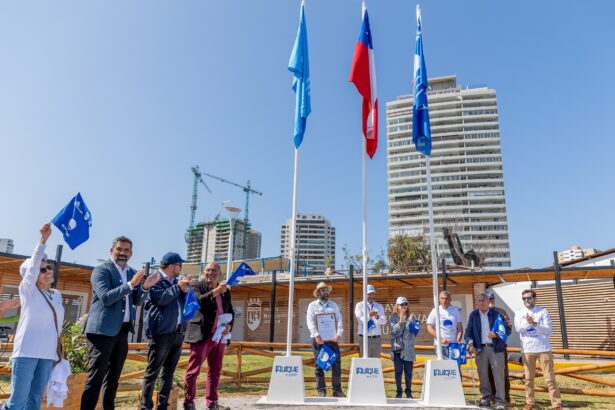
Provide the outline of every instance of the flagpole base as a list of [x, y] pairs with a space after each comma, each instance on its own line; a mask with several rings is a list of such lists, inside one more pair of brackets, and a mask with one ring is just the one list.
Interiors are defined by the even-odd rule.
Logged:
[[422, 404], [426, 406], [448, 406], [452, 407], [459, 406], [465, 406], [466, 402], [461, 382], [461, 376], [457, 362], [453, 360], [428, 360], [425, 365], [425, 373], [422, 391]]
[[303, 404], [305, 400], [305, 387], [303, 369], [303, 362], [301, 356], [276, 356], [273, 363], [268, 392], [265, 402], [271, 403], [274, 402], [278, 404]]
[[386, 405], [387, 403], [382, 370], [382, 364], [380, 358], [352, 358], [348, 388], [348, 403], [352, 405]]

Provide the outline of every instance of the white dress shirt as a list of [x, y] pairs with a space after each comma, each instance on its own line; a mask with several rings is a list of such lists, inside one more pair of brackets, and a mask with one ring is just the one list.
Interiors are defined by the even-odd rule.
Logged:
[[[514, 320], [515, 330], [520, 334], [521, 346], [522, 353], [538, 353], [547, 352], [551, 350], [549, 339], [552, 333], [552, 323], [548, 311], [540, 306], [535, 306], [532, 310], [524, 307], [516, 311]], [[528, 313], [536, 323], [536, 326], [530, 325], [525, 317]]]
[[[121, 278], [123, 284], [128, 284], [131, 290], [133, 289], [132, 285], [127, 279], [127, 273], [130, 268], [126, 263], [124, 270], [114, 261], [113, 262], [117, 269], [120, 274]], [[128, 294], [125, 297], [125, 309], [123, 321], [125, 323], [131, 321], [131, 308]]]
[[316, 315], [324, 313], [334, 313], [336, 318], [337, 331], [337, 335], [341, 338], [343, 334], [343, 325], [342, 316], [336, 303], [330, 300], [323, 304], [319, 300], [315, 300], [308, 305], [307, 312], [307, 325], [310, 332], [310, 337], [314, 338], [319, 335], [316, 326]]
[[491, 332], [489, 324], [489, 320], [488, 316], [489, 310], [488, 311], [484, 313], [479, 310], [479, 315], [481, 323], [481, 338], [482, 344], [492, 343], [492, 341], [489, 337], [489, 333]]
[[[369, 327], [369, 322], [368, 325], [368, 336], [378, 336], [382, 334], [382, 325], [386, 324], [387, 321], [383, 306], [377, 302], [371, 303], [367, 302], [368, 316], [368, 323], [371, 318], [376, 325], [370, 328]], [[364, 308], [364, 302], [363, 301], [356, 303], [355, 310], [355, 316], [358, 321], [358, 334], [363, 336], [364, 332], [363, 330]], [[370, 318], [369, 313], [373, 311], [379, 312], [377, 317]]]

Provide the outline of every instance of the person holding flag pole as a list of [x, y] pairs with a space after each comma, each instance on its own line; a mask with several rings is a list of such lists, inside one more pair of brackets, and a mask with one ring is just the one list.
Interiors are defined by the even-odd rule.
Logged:
[[297, 205], [298, 175], [299, 148], [302, 142], [306, 131], [307, 119], [311, 111], [310, 80], [307, 28], [305, 13], [305, 1], [301, 0], [299, 25], [296, 37], [289, 61], [288, 69], [293, 75], [292, 89], [296, 96], [295, 113], [295, 121], [293, 137], [294, 143], [294, 165], [291, 232], [289, 296], [286, 347], [285, 356], [279, 356], [275, 357], [266, 401], [280, 403], [303, 403], [305, 391], [302, 360], [300, 356], [291, 356], [292, 345], [294, 290], [294, 283], [296, 267], [296, 227]]
[[[426, 363], [425, 376], [423, 387], [423, 402], [427, 405], [441, 404], [450, 405], [465, 405], [465, 399], [462, 387], [460, 374], [445, 381], [441, 378], [436, 377], [437, 374], [446, 374], [453, 375], [461, 372], [456, 361], [448, 360], [443, 360], [441, 334], [442, 322], [441, 324], [437, 272], [437, 257], [435, 247], [435, 242], [430, 161], [432, 146], [427, 93], [428, 85], [426, 66], [424, 56], [422, 32], [421, 9], [418, 3], [416, 9], [417, 29], [414, 62], [414, 86], [412, 139], [417, 151], [425, 155], [426, 169], [430, 244], [432, 268], [432, 287], [435, 317], [435, 332], [437, 360], [431, 360]], [[446, 389], [448, 393], [444, 397], [441, 393], [442, 389]]]

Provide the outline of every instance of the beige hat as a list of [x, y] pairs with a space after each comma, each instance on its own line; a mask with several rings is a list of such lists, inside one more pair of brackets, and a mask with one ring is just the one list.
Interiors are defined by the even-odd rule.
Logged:
[[329, 293], [332, 291], [332, 286], [328, 286], [325, 282], [320, 282], [316, 287], [316, 288], [313, 293], [314, 297], [318, 297], [318, 291], [323, 288], [327, 288]]

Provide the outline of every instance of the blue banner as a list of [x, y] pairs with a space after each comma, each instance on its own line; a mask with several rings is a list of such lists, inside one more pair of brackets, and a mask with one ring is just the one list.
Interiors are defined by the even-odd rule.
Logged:
[[416, 318], [413, 322], [409, 323], [408, 324], [408, 330], [413, 333], [413, 334], [416, 338], [420, 332], [420, 323]]
[[493, 333], [497, 334], [500, 339], [505, 343], [507, 342], [507, 338], [508, 336], [506, 333], [506, 328], [501, 314], [498, 314], [498, 315], [494, 323], [492, 330]]
[[92, 224], [92, 217], [79, 192], [51, 221], [63, 234], [63, 238], [68, 245], [73, 250], [89, 239], [89, 231]]
[[183, 311], [183, 320], [186, 321], [190, 320], [194, 317], [196, 313], [200, 308], [199, 303], [190, 287], [188, 287], [188, 292], [187, 292], [184, 306]]
[[420, 6], [417, 4], [417, 29], [416, 46], [414, 62], [414, 90], [413, 113], [413, 129], [412, 138], [417, 150], [427, 156], [431, 155], [431, 148], [432, 148], [427, 94], [428, 88], [428, 84], [426, 68], [424, 57], [423, 46], [421, 22]]
[[299, 148], [303, 139], [307, 122], [307, 118], [311, 112], [310, 82], [307, 28], [303, 4], [301, 4], [299, 26], [296, 38], [289, 62], [288, 68], [293, 74], [293, 79], [292, 88], [296, 95], [294, 138], [295, 148]]
[[467, 359], [466, 358], [466, 348], [465, 344], [461, 343], [449, 343], [449, 359], [457, 361], [460, 365], [466, 364]]
[[336, 353], [330, 348], [325, 344], [323, 344], [319, 353], [316, 360], [316, 364], [325, 371], [330, 371], [331, 367], [338, 357]]
[[230, 286], [234, 285], [238, 282], [241, 277], [248, 275], [256, 275], [256, 274], [246, 262], [242, 262], [227, 281], [226, 284]]

